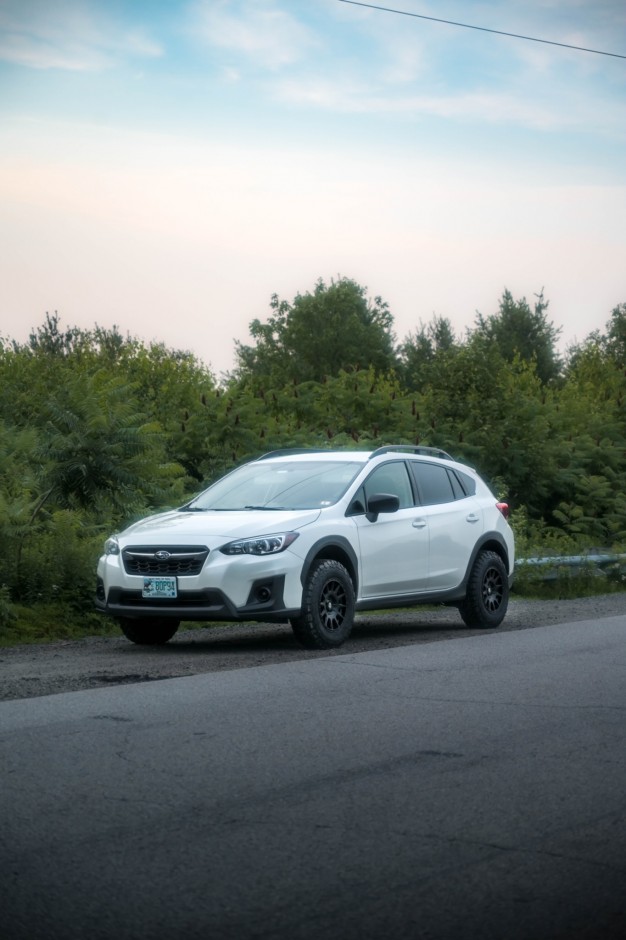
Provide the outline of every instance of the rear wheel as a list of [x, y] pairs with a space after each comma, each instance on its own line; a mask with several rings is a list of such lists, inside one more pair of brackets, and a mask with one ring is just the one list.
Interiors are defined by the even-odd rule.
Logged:
[[468, 627], [494, 628], [500, 625], [507, 611], [509, 594], [507, 571], [501, 557], [493, 551], [483, 551], [478, 555], [468, 581], [466, 598], [459, 608], [461, 616]]
[[120, 618], [118, 622], [123, 633], [133, 643], [141, 645], [164, 645], [174, 636], [179, 626], [179, 621], [166, 618], [140, 619]]
[[340, 562], [322, 559], [314, 563], [305, 582], [301, 615], [291, 619], [292, 630], [299, 641], [304, 647], [318, 649], [335, 648], [341, 646], [349, 636], [353, 625], [355, 602], [354, 588], [348, 571]]

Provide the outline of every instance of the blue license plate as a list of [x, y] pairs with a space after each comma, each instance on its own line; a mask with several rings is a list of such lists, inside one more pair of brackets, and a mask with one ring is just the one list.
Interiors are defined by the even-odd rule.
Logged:
[[149, 599], [168, 598], [177, 598], [177, 585], [176, 578], [172, 577], [164, 577], [156, 578], [144, 577], [142, 596]]

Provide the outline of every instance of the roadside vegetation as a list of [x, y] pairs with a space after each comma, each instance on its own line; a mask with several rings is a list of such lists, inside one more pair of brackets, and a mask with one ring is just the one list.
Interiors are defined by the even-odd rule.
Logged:
[[[504, 291], [496, 313], [476, 316], [473, 327], [458, 337], [447, 320], [434, 316], [398, 343], [387, 304], [353, 281], [341, 278], [286, 301], [272, 296], [268, 318], [250, 322], [251, 345], [236, 343], [234, 372], [218, 379], [197, 356], [94, 325], [92, 331], [63, 326], [58, 315], [47, 315], [25, 344], [0, 336], [0, 644], [110, 633], [113, 625], [92, 611], [96, 561], [106, 536], [149, 512], [179, 505], [231, 467], [273, 449], [298, 446], [374, 448], [388, 442], [438, 446], [477, 468], [511, 507], [519, 558], [611, 553], [626, 551], [626, 303], [613, 309], [605, 326], [559, 356], [557, 330], [547, 316], [548, 303], [540, 293], [531, 304]], [[595, 566], [557, 570], [547, 565], [519, 571], [517, 590], [528, 596], [568, 596], [624, 589], [624, 575], [619, 563], [599, 573]]]

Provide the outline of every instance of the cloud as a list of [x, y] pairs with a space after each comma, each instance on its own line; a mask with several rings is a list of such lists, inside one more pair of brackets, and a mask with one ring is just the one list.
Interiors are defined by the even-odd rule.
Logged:
[[[345, 30], [335, 29], [333, 50], [324, 49], [325, 57], [279, 74], [269, 86], [276, 100], [296, 109], [300, 107], [344, 114], [416, 118], [432, 117], [461, 125], [515, 127], [554, 135], [560, 131], [575, 131], [588, 136], [599, 133], [623, 140], [626, 114], [620, 78], [614, 84], [612, 93], [606, 83], [606, 68], [614, 69], [614, 62], [599, 68], [600, 57], [574, 51], [432, 23], [377, 11], [354, 8], [359, 14], [349, 18], [344, 8], [341, 21]], [[579, 25], [577, 37], [589, 44], [594, 42], [585, 17], [573, 18], [576, 0], [559, 1], [555, 14], [539, 0], [506, 8], [507, 17], [493, 20], [496, 10], [487, 6], [472, 19], [493, 27], [529, 35], [544, 33], [565, 41], [575, 35], [570, 20]], [[569, 19], [562, 11], [564, 5], [570, 13]], [[612, 4], [600, 1], [603, 10]], [[432, 15], [442, 14], [433, 6]], [[410, 0], [402, 6], [410, 10]], [[448, 15], [454, 16], [454, 3]]]
[[118, 22], [88, 0], [55, 0], [54, 4], [41, 0], [7, 0], [0, 5], [0, 60], [35, 69], [58, 69], [72, 71], [99, 71], [111, 67], [122, 57], [156, 57], [162, 55], [162, 48], [143, 29], [130, 27], [125, 23]]
[[539, 103], [513, 92], [483, 91], [444, 94], [410, 93], [399, 94], [396, 90], [388, 90], [350, 78], [340, 80], [313, 78], [305, 79], [292, 78], [275, 84], [274, 91], [277, 98], [294, 105], [305, 105], [343, 113], [389, 115], [396, 114], [495, 124], [513, 124], [535, 129], [561, 129], [570, 125], [574, 119], [551, 107], [548, 102]]
[[66, 39], [62, 42], [58, 42], [53, 38], [47, 39], [36, 35], [16, 32], [0, 35], [0, 59], [18, 65], [36, 69], [58, 69], [70, 71], [88, 71], [101, 70], [110, 66], [111, 58], [100, 50], [86, 47]]
[[305, 25], [276, 3], [259, 0], [198, 0], [191, 9], [193, 21], [193, 33], [208, 45], [242, 56], [255, 66], [273, 70], [287, 66], [299, 60], [316, 43], [313, 34]]

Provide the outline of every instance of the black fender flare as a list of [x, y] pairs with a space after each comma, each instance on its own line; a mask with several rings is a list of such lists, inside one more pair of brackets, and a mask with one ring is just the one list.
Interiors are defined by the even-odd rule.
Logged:
[[471, 572], [478, 556], [482, 550], [492, 550], [497, 552], [505, 565], [509, 579], [509, 549], [503, 536], [498, 531], [490, 531], [482, 534], [475, 546], [472, 552], [462, 583], [463, 588], [465, 589]]
[[346, 566], [353, 582], [356, 598], [358, 594], [359, 576], [359, 562], [356, 552], [348, 539], [342, 536], [328, 536], [321, 539], [310, 548], [304, 560], [300, 574], [300, 579], [303, 587], [307, 579], [312, 565], [317, 558], [330, 559], [338, 561]]

